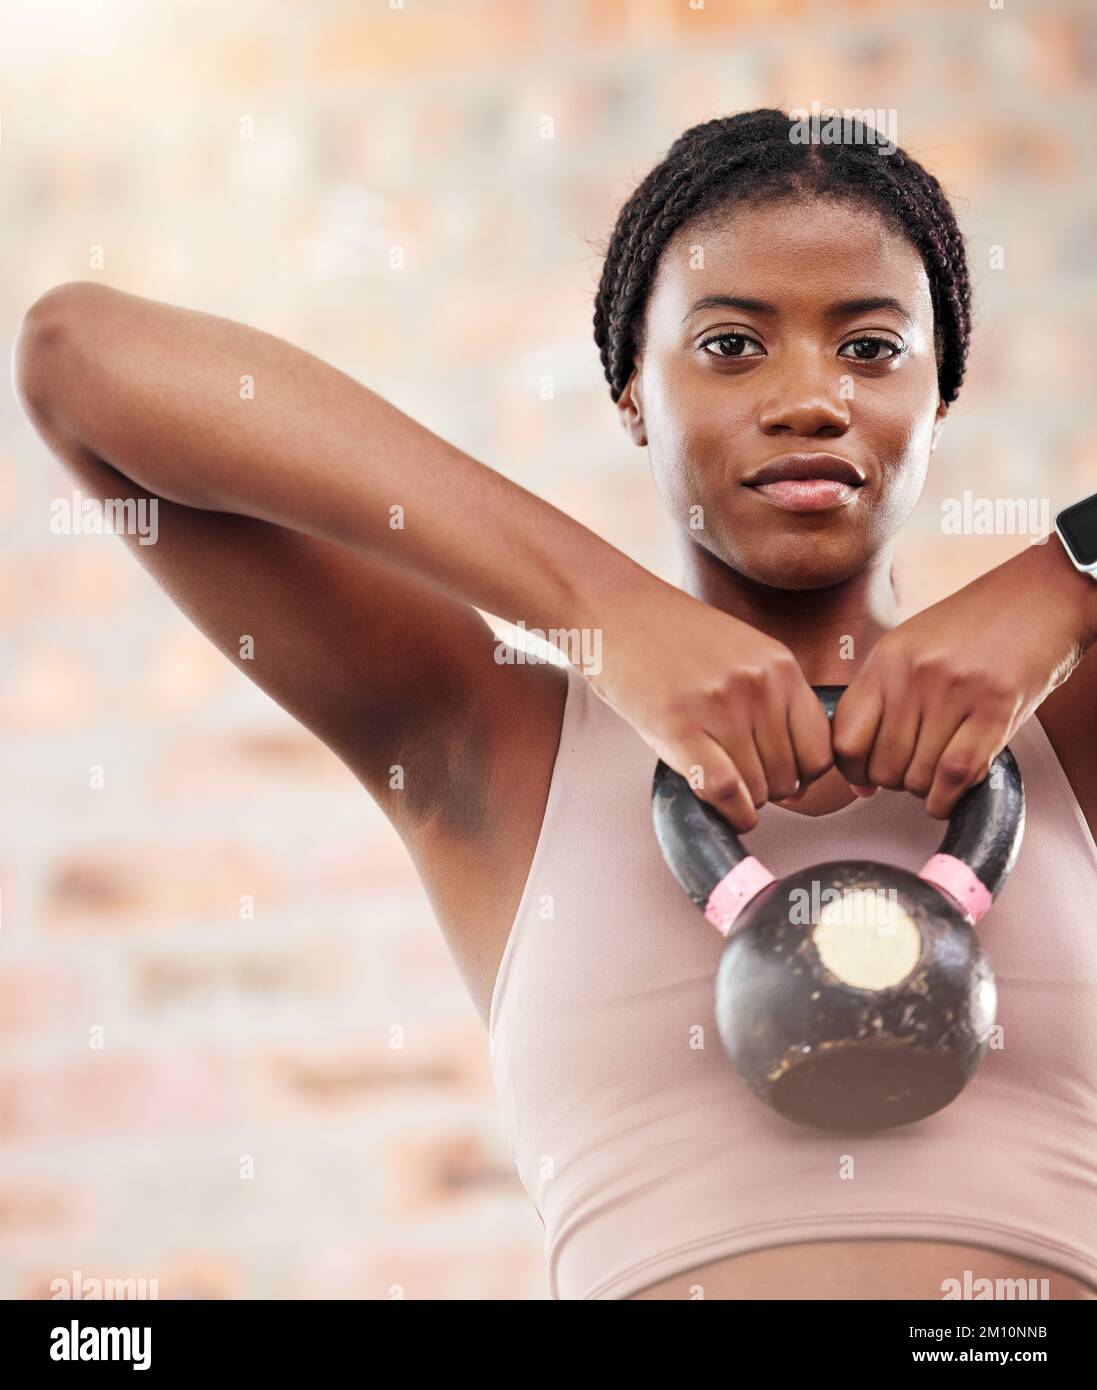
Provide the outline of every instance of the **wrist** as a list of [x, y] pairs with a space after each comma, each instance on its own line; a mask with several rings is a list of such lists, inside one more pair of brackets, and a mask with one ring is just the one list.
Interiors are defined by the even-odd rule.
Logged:
[[584, 639], [600, 656], [598, 663], [581, 671], [596, 689], [601, 688], [607, 677], [606, 668], [627, 653], [634, 653], [665, 630], [665, 603], [670, 597], [685, 598], [682, 592], [613, 547], [608, 545], [588, 556], [588, 563], [571, 571], [568, 577], [567, 611], [572, 615], [568, 620], [578, 624]]
[[600, 538], [594, 538], [594, 543], [570, 558], [566, 571], [558, 577], [564, 591], [563, 606], [568, 615], [568, 621], [588, 628], [617, 629], [623, 619], [642, 620], [644, 608], [657, 588], [665, 587], [664, 581], [609, 543]]
[[1053, 531], [1045, 541], [1032, 544], [1015, 559], [1024, 565], [1025, 582], [1039, 586], [1039, 592], [1046, 595], [1049, 602], [1069, 613], [1082, 651], [1086, 651], [1097, 639], [1097, 578], [1076, 568], [1057, 533]]

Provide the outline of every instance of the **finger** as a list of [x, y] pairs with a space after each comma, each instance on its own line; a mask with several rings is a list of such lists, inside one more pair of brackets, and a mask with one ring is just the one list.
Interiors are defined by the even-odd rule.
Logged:
[[832, 736], [835, 764], [844, 778], [855, 788], [872, 785], [868, 767], [883, 711], [883, 697], [877, 688], [862, 689], [852, 684], [839, 700], [834, 716]]
[[768, 791], [767, 800], [780, 800], [796, 794], [800, 787], [800, 777], [794, 752], [786, 708], [780, 703], [775, 701], [767, 705], [752, 729], [754, 744]]
[[900, 790], [908, 767], [913, 757], [922, 717], [920, 704], [907, 693], [892, 689], [885, 697], [882, 716], [868, 762], [868, 781], [879, 787]]
[[928, 798], [934, 782], [938, 765], [946, 748], [970, 712], [962, 707], [937, 704], [929, 709], [923, 709], [917, 739], [902, 784], [903, 789], [921, 798]]
[[796, 689], [789, 704], [787, 720], [801, 791], [828, 771], [834, 764], [830, 722], [816, 695], [805, 680]]
[[763, 806], [770, 797], [767, 775], [755, 742], [753, 729], [737, 715], [726, 717], [718, 724], [714, 723], [705, 728], [703, 733], [723, 750], [745, 785], [756, 808]]
[[698, 797], [713, 807], [740, 833], [754, 828], [758, 820], [754, 798], [739, 770], [724, 748], [708, 735], [702, 734], [684, 749], [680, 760], [663, 759], [686, 777]]
[[956, 803], [965, 792], [985, 778], [989, 771], [990, 764], [999, 749], [995, 745], [993, 730], [986, 724], [974, 718], [970, 718], [961, 725], [945, 748], [937, 765], [932, 787], [926, 801], [926, 810], [932, 817], [945, 818], [951, 815]]

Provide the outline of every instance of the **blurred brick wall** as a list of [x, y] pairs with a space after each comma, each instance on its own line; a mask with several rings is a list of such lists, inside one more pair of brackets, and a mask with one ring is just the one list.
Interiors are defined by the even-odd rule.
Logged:
[[[1097, 32], [1087, 3], [923, 4], [598, 0], [276, 5], [6, 0], [0, 30], [0, 173], [5, 241], [0, 320], [9, 345], [24, 309], [51, 283], [86, 278], [240, 319], [287, 337], [348, 371], [463, 448], [561, 506], [665, 577], [677, 578], [673, 547], [645, 463], [616, 424], [590, 332], [599, 243], [633, 184], [688, 124], [755, 105], [895, 107], [899, 142], [942, 179], [969, 238], [978, 322], [969, 376], [942, 438], [924, 500], [901, 541], [903, 596], [913, 611], [1016, 552], [1024, 539], [941, 536], [939, 500], [961, 493], [1049, 497], [1053, 509], [1095, 488], [1097, 436], [1089, 389], [1097, 210], [1092, 169]], [[204, 641], [112, 537], [52, 537], [47, 504], [73, 490], [6, 394], [0, 407], [0, 741], [3, 747], [0, 933], [0, 1297], [42, 1296], [59, 1276], [159, 1277], [161, 1296], [360, 1297], [544, 1298], [540, 1224], [520, 1187], [497, 1124], [483, 1033], [399, 839], [347, 771]], [[990, 269], [993, 245], [1006, 248], [1005, 269]]]

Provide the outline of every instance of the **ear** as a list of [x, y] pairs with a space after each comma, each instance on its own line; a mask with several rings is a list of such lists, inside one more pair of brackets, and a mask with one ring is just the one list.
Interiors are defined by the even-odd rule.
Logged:
[[948, 412], [948, 406], [943, 400], [939, 400], [939, 404], [937, 410], [931, 438], [931, 453], [936, 447], [938, 442], [945, 418]]
[[642, 393], [638, 371], [635, 366], [616, 404], [623, 425], [635, 444], [640, 447], [646, 446], [648, 441], [643, 419]]

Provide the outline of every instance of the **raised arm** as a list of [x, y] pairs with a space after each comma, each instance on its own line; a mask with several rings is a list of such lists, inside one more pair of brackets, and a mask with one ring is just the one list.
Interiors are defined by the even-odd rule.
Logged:
[[[210, 314], [169, 306], [91, 282], [73, 282], [48, 291], [28, 311], [15, 348], [15, 385], [26, 410], [55, 453], [100, 488], [142, 489], [179, 509], [160, 524], [177, 548], [130, 546], [226, 653], [233, 657], [243, 618], [268, 625], [267, 669], [247, 672], [344, 756], [385, 804], [391, 750], [429, 737], [436, 764], [438, 743], [464, 751], [497, 720], [514, 722], [495, 739], [528, 737], [523, 713], [530, 704], [558, 713], [558, 690], [521, 667], [498, 666], [493, 637], [475, 608], [543, 630], [587, 630], [603, 639], [604, 662], [591, 683], [677, 772], [706, 769], [700, 792], [743, 830], [756, 823], [755, 807], [830, 767], [829, 727], [791, 654], [783, 645], [665, 583], [561, 511], [446, 442], [352, 378], [272, 335]], [[215, 573], [232, 585], [228, 594], [213, 592]], [[316, 672], [299, 669], [303, 643]]]
[[546, 628], [583, 620], [582, 603], [592, 587], [611, 588], [653, 577], [561, 511], [459, 450], [344, 373], [272, 334], [210, 314], [160, 303], [92, 282], [71, 282], [48, 291], [28, 310], [17, 346], [16, 383], [25, 404], [152, 494], [194, 508], [244, 515], [369, 552], [430, 579], [463, 600], [507, 620]]
[[[35, 427], [87, 493], [103, 498], [156, 498], [160, 532], [154, 546], [123, 536], [131, 551], [226, 656], [341, 755], [402, 830], [410, 819], [441, 818], [463, 833], [479, 823], [489, 790], [484, 784], [503, 727], [515, 738], [559, 702], [528, 667], [498, 665], [495, 636], [473, 606], [544, 628], [573, 622], [580, 601], [571, 576], [592, 579], [599, 567], [655, 580], [570, 518], [455, 448], [340, 371], [270, 334], [222, 318], [145, 299], [94, 283], [74, 282], [51, 289], [28, 310], [15, 345], [16, 392]], [[390, 786], [390, 766], [399, 762], [407, 776], [397, 795]], [[242, 635], [255, 639], [252, 659], [240, 660]]]

